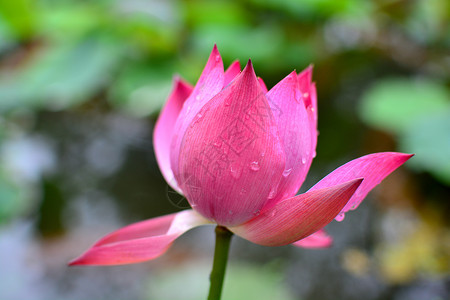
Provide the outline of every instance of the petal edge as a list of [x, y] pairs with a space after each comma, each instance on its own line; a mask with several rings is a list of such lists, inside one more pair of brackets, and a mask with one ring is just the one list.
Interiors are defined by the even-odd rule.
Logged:
[[139, 222], [129, 225], [111, 233], [100, 240], [79, 257], [69, 262], [69, 266], [80, 265], [116, 265], [136, 263], [154, 259], [164, 254], [176, 238], [192, 228], [211, 223], [192, 210], [186, 210], [180, 212]]

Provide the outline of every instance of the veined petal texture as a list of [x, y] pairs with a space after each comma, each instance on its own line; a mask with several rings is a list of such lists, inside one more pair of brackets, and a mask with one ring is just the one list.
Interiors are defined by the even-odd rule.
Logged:
[[186, 210], [181, 212], [155, 218], [129, 225], [114, 232], [104, 237], [96, 243], [82, 255], [68, 264], [71, 265], [115, 265], [135, 263], [153, 259], [158, 257], [167, 251], [175, 239], [187, 231], [198, 226], [209, 224], [209, 221], [205, 219], [192, 210]]
[[240, 226], [230, 228], [231, 231], [240, 236], [257, 244], [268, 246], [280, 246], [290, 244], [306, 237], [316, 232], [332, 221], [350, 199], [363, 180], [359, 178], [341, 184], [326, 188], [304, 193], [288, 199], [283, 200], [268, 208], [263, 210], [260, 215]]
[[181, 191], [178, 186], [174, 177], [170, 164], [170, 148], [175, 124], [185, 101], [192, 92], [193, 88], [187, 83], [177, 77], [175, 80], [174, 86], [168, 100], [163, 108], [155, 125], [153, 140], [156, 158], [160, 169], [167, 183], [175, 190], [181, 193]]
[[285, 155], [277, 134], [277, 128], [270, 107], [257, 79], [250, 61], [239, 76], [226, 88], [204, 106], [194, 119], [185, 134], [180, 152], [178, 181], [191, 206], [207, 218], [221, 225], [227, 226], [238, 225], [254, 217], [269, 199], [273, 189], [272, 183], [278, 183], [285, 167]]
[[177, 181], [179, 161], [179, 157], [181, 145], [184, 135], [189, 125], [205, 104], [224, 88], [224, 72], [222, 59], [216, 46], [214, 46], [208, 61], [194, 89], [184, 104], [174, 127], [171, 144], [170, 155], [171, 167]]

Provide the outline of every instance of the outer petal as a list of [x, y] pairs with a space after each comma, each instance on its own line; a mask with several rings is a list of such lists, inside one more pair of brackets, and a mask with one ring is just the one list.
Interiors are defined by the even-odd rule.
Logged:
[[209, 101], [219, 92], [224, 88], [224, 74], [222, 58], [216, 46], [214, 46], [208, 61], [195, 87], [190, 96], [186, 100], [180, 113], [174, 128], [174, 132], [171, 144], [170, 158], [172, 170], [177, 181], [178, 181], [178, 165], [180, 149], [184, 134], [192, 121], [205, 104]]
[[317, 96], [315, 83], [312, 82], [312, 75], [313, 69], [312, 65], [310, 65], [298, 75], [298, 79], [302, 96], [308, 115], [309, 119], [309, 123], [311, 134], [310, 152], [313, 154], [308, 158], [306, 163], [308, 170], [316, 153], [316, 149], [318, 132], [317, 128], [318, 122], [318, 117]]
[[233, 62], [225, 72], [224, 77], [224, 86], [227, 86], [240, 72], [240, 64], [237, 60]]
[[312, 78], [313, 66], [311, 65], [304, 70], [300, 73], [298, 75], [298, 79], [300, 87], [305, 104], [306, 108], [311, 106], [317, 109], [317, 102], [315, 98], [311, 96], [310, 90], [312, 83]]
[[319, 230], [332, 221], [345, 205], [364, 179], [360, 178], [345, 183], [330, 187], [305, 193], [279, 202], [267, 210], [262, 211], [260, 215], [240, 226], [229, 228], [232, 232], [254, 243], [267, 246], [280, 246], [289, 244], [304, 238]]
[[237, 78], [202, 109], [186, 132], [181, 149], [179, 162], [180, 178], [179, 182], [181, 187], [192, 207], [208, 219], [213, 220], [220, 225], [229, 226], [241, 224], [250, 219], [260, 210], [270, 197], [271, 189], [271, 183], [280, 181], [285, 165], [284, 153], [278, 137], [274, 119], [266, 98], [257, 80], [250, 62]]
[[336, 185], [346, 181], [361, 177], [363, 177], [364, 181], [336, 218], [336, 220], [341, 221], [344, 217], [345, 212], [356, 209], [368, 193], [387, 176], [414, 155], [391, 152], [384, 152], [367, 155], [351, 161], [338, 168], [329, 174], [310, 189], [309, 191], [313, 191]]
[[69, 263], [69, 265], [114, 265], [136, 263], [156, 258], [163, 254], [170, 247], [174, 240], [187, 231], [195, 227], [210, 223], [192, 210], [186, 210], [181, 212], [168, 215], [140, 222], [127, 226], [112, 233], [104, 237], [78, 258]]
[[175, 190], [182, 193], [177, 184], [170, 166], [170, 146], [176, 121], [179, 114], [185, 101], [191, 93], [193, 89], [191, 85], [176, 77], [174, 81], [174, 86], [169, 98], [161, 112], [155, 126], [153, 138], [155, 153], [159, 167], [167, 183]]
[[333, 241], [332, 237], [325, 232], [326, 231], [322, 229], [305, 238], [298, 241], [292, 244], [292, 245], [303, 248], [324, 248], [329, 247], [332, 245]]
[[259, 85], [260, 83], [261, 88], [265, 94], [268, 92], [267, 86], [266, 85], [261, 77], [258, 77]]
[[299, 189], [305, 178], [309, 168], [309, 163], [312, 159], [310, 122], [300, 91], [296, 73], [294, 71], [271, 89], [267, 94], [268, 100], [278, 127], [280, 139], [283, 145], [286, 157], [286, 166], [281, 180], [279, 184], [276, 196], [272, 201], [274, 202], [294, 196]]

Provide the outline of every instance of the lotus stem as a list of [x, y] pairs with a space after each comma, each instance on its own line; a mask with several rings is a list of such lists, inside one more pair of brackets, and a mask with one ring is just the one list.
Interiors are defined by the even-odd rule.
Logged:
[[226, 228], [222, 226], [218, 225], [215, 229], [216, 237], [216, 241], [214, 254], [213, 267], [210, 276], [210, 287], [209, 294], [207, 300], [220, 300], [221, 298], [223, 284], [227, 263], [230, 244], [233, 233]]

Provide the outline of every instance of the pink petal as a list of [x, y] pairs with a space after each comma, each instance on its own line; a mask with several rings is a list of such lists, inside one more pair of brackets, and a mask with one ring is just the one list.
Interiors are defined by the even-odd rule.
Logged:
[[332, 237], [325, 232], [326, 231], [322, 229], [305, 238], [302, 239], [292, 244], [292, 245], [303, 248], [326, 248], [331, 246], [333, 242], [333, 241]]
[[170, 166], [170, 144], [172, 139], [175, 123], [185, 101], [191, 93], [193, 88], [189, 84], [177, 77], [174, 79], [174, 86], [168, 100], [163, 108], [155, 125], [153, 140], [156, 158], [160, 169], [167, 183], [175, 190], [181, 192], [177, 184]]
[[312, 82], [312, 78], [313, 66], [311, 65], [304, 70], [300, 73], [298, 75], [298, 79], [300, 87], [301, 92], [302, 91], [305, 104], [306, 107], [313, 106], [311, 96], [309, 92]]
[[332, 221], [345, 205], [364, 179], [360, 178], [342, 184], [318, 190], [312, 191], [278, 202], [273, 206], [262, 211], [260, 215], [240, 226], [229, 228], [232, 232], [254, 243], [267, 246], [280, 246], [289, 244], [295, 242], [308, 236], [319, 230]]
[[259, 85], [260, 83], [261, 88], [265, 94], [267, 94], [268, 90], [266, 85], [261, 77], [258, 77]]
[[271, 183], [280, 181], [285, 164], [284, 153], [278, 137], [274, 119], [266, 98], [258, 82], [250, 61], [239, 76], [226, 88], [203, 107], [186, 132], [180, 153], [179, 166], [179, 184], [193, 208], [209, 219], [221, 225], [227, 226], [241, 224], [254, 216], [268, 200], [272, 188]]
[[194, 118], [206, 103], [212, 99], [215, 95], [223, 89], [224, 85], [224, 72], [222, 59], [216, 45], [215, 45], [213, 49], [206, 65], [194, 89], [191, 94], [186, 100], [180, 113], [173, 131], [174, 132], [171, 143], [170, 159], [171, 163], [171, 168], [177, 181], [178, 181], [177, 175], [179, 163], [178, 164], [180, 150], [186, 130]]
[[186, 210], [181, 212], [143, 221], [127, 226], [108, 235], [103, 238], [96, 243], [82, 255], [69, 263], [69, 265], [114, 265], [136, 263], [156, 258], [163, 254], [170, 247], [174, 240], [187, 231], [195, 227], [210, 223], [192, 210]]
[[343, 182], [357, 178], [363, 177], [364, 181], [336, 218], [336, 220], [341, 221], [344, 217], [345, 212], [356, 209], [368, 193], [387, 176], [414, 155], [391, 152], [384, 152], [367, 155], [351, 161], [338, 168], [326, 176], [308, 191], [312, 191], [321, 189], [339, 184]]
[[310, 160], [307, 161], [308, 169], [312, 162], [312, 159], [315, 157], [318, 133], [317, 128], [318, 115], [317, 98], [316, 85], [312, 81], [312, 75], [313, 69], [312, 65], [310, 65], [298, 75], [298, 79], [303, 99], [309, 118], [311, 134], [311, 153], [313, 154]]
[[310, 87], [309, 92], [310, 98], [312, 105], [306, 108], [308, 113], [311, 131], [312, 132], [311, 137], [312, 138], [311, 143], [311, 150], [313, 154], [313, 158], [315, 157], [316, 151], [318, 132], [318, 117], [317, 100], [317, 96], [316, 87], [315, 83], [312, 83]]
[[311, 141], [310, 122], [300, 91], [296, 73], [294, 71], [277, 84], [267, 93], [267, 97], [278, 128], [280, 139], [284, 148], [286, 159], [286, 164], [285, 169], [277, 190], [277, 195], [271, 201], [276, 202], [280, 200], [294, 196], [299, 189], [305, 178], [309, 168], [308, 162], [312, 161]]
[[225, 72], [224, 77], [224, 86], [226, 86], [239, 74], [241, 70], [239, 61], [234, 61]]

